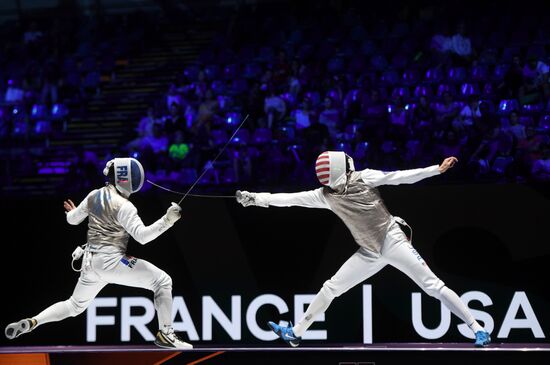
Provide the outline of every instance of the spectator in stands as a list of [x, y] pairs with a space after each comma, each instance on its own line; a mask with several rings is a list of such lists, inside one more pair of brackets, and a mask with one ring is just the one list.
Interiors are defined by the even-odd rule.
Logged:
[[183, 166], [183, 162], [188, 156], [191, 149], [190, 144], [185, 142], [184, 137], [184, 133], [180, 130], [176, 130], [168, 148], [168, 154], [170, 165], [170, 170], [175, 171], [180, 170]]
[[480, 113], [481, 115], [470, 132], [468, 142], [470, 147], [476, 146], [470, 156], [470, 162], [477, 166], [477, 174], [485, 175], [490, 173], [492, 164], [499, 150], [503, 150], [505, 145], [510, 140], [505, 136], [506, 134], [501, 128], [496, 117], [489, 109], [488, 103], [484, 101], [480, 105]]
[[512, 62], [509, 68], [506, 72], [502, 81], [497, 87], [500, 99], [515, 99], [519, 97], [519, 91], [523, 84], [523, 69], [521, 63], [520, 57], [516, 55], [512, 58]]
[[399, 96], [394, 99], [394, 102], [388, 106], [388, 119], [389, 123], [388, 127], [392, 134], [394, 135], [404, 143], [409, 133], [408, 133], [410, 125], [409, 114], [408, 110], [406, 109], [403, 97]]
[[261, 86], [262, 87], [269, 92], [271, 85], [272, 87], [273, 81], [273, 71], [269, 68], [267, 68], [264, 72], [260, 78]]
[[539, 160], [542, 156], [541, 152], [545, 143], [548, 143], [548, 137], [537, 133], [534, 126], [528, 126], [526, 129], [526, 138], [518, 142], [517, 147], [518, 160], [521, 163], [524, 170], [524, 174], [528, 175], [532, 171], [532, 167], [535, 161]]
[[452, 123], [459, 114], [459, 107], [449, 92], [443, 92], [443, 102], [437, 104], [435, 109], [436, 117], [436, 125], [438, 129], [443, 130], [447, 130], [452, 124]]
[[[207, 89], [204, 97], [201, 101], [198, 109], [197, 116], [195, 123], [195, 127], [201, 128], [206, 125], [210, 126], [215, 122], [216, 114], [219, 109], [219, 105], [217, 100], [214, 96], [212, 89]], [[208, 130], [210, 129], [208, 126]]]
[[301, 63], [299, 59], [295, 57], [292, 61], [290, 67], [290, 74], [288, 80], [288, 91], [296, 98], [299, 94], [301, 90], [302, 79], [304, 78], [306, 69], [305, 65]]
[[[486, 145], [491, 133], [500, 124], [496, 116], [490, 111], [490, 104], [486, 101], [480, 101], [479, 108], [481, 116], [476, 120], [474, 120], [474, 125], [466, 131], [466, 135], [461, 137], [463, 144], [463, 150], [464, 156], [473, 161], [471, 157], [479, 148], [482, 144]], [[471, 172], [473, 172], [472, 168]]]
[[275, 144], [268, 144], [257, 157], [256, 163], [253, 167], [257, 177], [261, 175], [260, 182], [268, 182], [272, 184], [279, 184], [288, 181], [288, 177], [293, 170], [290, 165], [288, 154]]
[[412, 122], [413, 129], [419, 130], [423, 129], [427, 129], [432, 127], [435, 121], [435, 112], [431, 106], [426, 96], [420, 96], [418, 104], [413, 111]]
[[305, 160], [306, 163], [313, 162], [320, 153], [329, 149], [330, 143], [330, 135], [328, 127], [325, 125], [320, 123], [318, 118], [315, 116], [309, 117], [309, 124], [302, 132]]
[[444, 138], [437, 143], [436, 148], [436, 152], [435, 150], [437, 156], [449, 156], [445, 154], [451, 152], [452, 152], [454, 156], [460, 160], [461, 157], [463, 157], [462, 149], [462, 145], [460, 140], [456, 132], [452, 130], [448, 130], [446, 133]]
[[498, 176], [509, 178], [512, 178], [516, 172], [516, 162], [514, 156], [516, 152], [516, 148], [517, 144], [514, 136], [502, 130], [500, 130], [497, 137], [496, 151], [492, 163], [491, 167], [492, 172]]
[[180, 92], [180, 91], [175, 83], [171, 83], [169, 87], [169, 89], [166, 96], [166, 106], [169, 111], [170, 109], [174, 103], [181, 106], [183, 103], [183, 98]]
[[523, 68], [523, 78], [524, 82], [519, 91], [519, 99], [521, 104], [529, 104], [542, 101], [550, 97], [549, 73], [550, 69], [546, 63], [539, 61], [536, 57], [531, 55], [528, 58], [526, 63]]
[[404, 143], [397, 135], [393, 134], [391, 130], [387, 130], [385, 133], [383, 132], [383, 137], [379, 139], [382, 143], [381, 142], [381, 147], [377, 157], [379, 166], [382, 166], [384, 170], [396, 170], [400, 168], [402, 164], [403, 160], [402, 158], [404, 149], [403, 147]]
[[203, 68], [198, 73], [197, 77], [197, 81], [193, 82], [192, 86], [193, 90], [193, 96], [194, 96], [193, 100], [200, 100], [204, 98], [205, 96], [206, 91], [208, 88], [208, 84], [206, 79], [206, 75]]
[[287, 52], [282, 49], [277, 52], [277, 57], [273, 65], [273, 82], [278, 85], [286, 81], [290, 73], [291, 69], [291, 65], [288, 61]]
[[461, 110], [458, 116], [453, 120], [452, 124], [453, 128], [457, 131], [462, 131], [471, 127], [472, 127], [475, 122], [481, 115], [479, 108], [479, 99], [477, 96], [473, 95], [469, 97], [468, 102]]
[[54, 58], [49, 58], [45, 63], [43, 67], [42, 74], [41, 103], [50, 106], [58, 102], [58, 87], [60, 80], [61, 76], [58, 64]]
[[346, 90], [348, 89], [347, 80], [344, 75], [335, 75], [334, 77], [329, 79], [329, 83], [327, 95], [333, 99], [333, 106], [340, 108], [342, 107], [342, 103], [346, 95]]
[[332, 140], [336, 140], [337, 137], [341, 130], [342, 126], [342, 118], [340, 110], [335, 107], [333, 99], [329, 95], [324, 98], [323, 108], [319, 114], [319, 122], [324, 125], [326, 125], [329, 131], [330, 136]]
[[264, 111], [267, 117], [267, 127], [272, 128], [276, 126], [280, 121], [282, 121], [286, 114], [286, 105], [284, 101], [281, 97], [276, 94], [276, 90], [274, 85], [270, 84], [268, 87], [268, 94], [264, 101]]
[[387, 105], [381, 95], [379, 90], [373, 88], [370, 93], [370, 99], [367, 95], [368, 100], [365, 100], [364, 112], [362, 128], [364, 135], [374, 135], [378, 129], [386, 127], [387, 117]]
[[[249, 148], [245, 146], [237, 146], [232, 148], [228, 152], [230, 156], [231, 164], [232, 168], [231, 170], [234, 174], [234, 182], [248, 182], [252, 179], [253, 175], [253, 158], [255, 155], [253, 148]], [[228, 171], [226, 168], [226, 172]]]
[[135, 130], [138, 136], [127, 145], [130, 150], [136, 150], [141, 146], [143, 138], [149, 138], [153, 136], [154, 124], [159, 123], [155, 115], [155, 110], [153, 106], [150, 106], [147, 111], [147, 115], [140, 120], [138, 125]]
[[217, 114], [219, 107], [218, 101], [214, 98], [212, 90], [208, 89], [205, 94], [205, 97], [200, 104], [197, 116], [190, 130], [190, 141], [194, 147], [193, 148], [194, 160], [197, 164], [197, 166], [203, 166], [208, 160], [212, 158], [211, 154], [214, 153], [211, 132], [219, 120], [219, 124], [221, 124], [221, 119]]
[[174, 136], [177, 131], [181, 131], [185, 133], [187, 129], [186, 122], [180, 108], [180, 104], [174, 102], [170, 105], [169, 114], [163, 118], [163, 122], [164, 130], [168, 136]]
[[516, 111], [511, 111], [508, 117], [508, 125], [502, 129], [504, 131], [510, 133], [518, 142], [526, 139], [526, 133], [525, 126], [519, 123], [519, 113]]
[[318, 115], [316, 111], [312, 106], [312, 99], [306, 96], [298, 106], [297, 108], [291, 111], [291, 117], [295, 120], [296, 128], [299, 130], [309, 127], [313, 123], [313, 119], [318, 119]]
[[[146, 136], [140, 139], [140, 142], [137, 148], [137, 152], [144, 154], [145, 153], [150, 153], [154, 156], [166, 155], [168, 149], [168, 145], [169, 141], [168, 137], [164, 131], [163, 126], [159, 123], [155, 123], [153, 126], [153, 132], [151, 136]], [[133, 145], [132, 145], [131, 147], [137, 147]]]

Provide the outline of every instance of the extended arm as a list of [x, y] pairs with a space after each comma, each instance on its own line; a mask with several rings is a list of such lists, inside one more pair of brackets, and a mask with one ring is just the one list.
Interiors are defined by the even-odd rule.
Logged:
[[399, 171], [386, 172], [368, 169], [361, 171], [361, 177], [366, 183], [372, 186], [387, 185], [410, 184], [417, 182], [423, 179], [443, 173], [453, 166], [458, 160], [454, 157], [449, 157], [444, 160], [441, 165], [434, 165], [429, 167]]
[[252, 193], [245, 191], [241, 192], [237, 192], [237, 201], [246, 207], [247, 206], [253, 205], [265, 207], [272, 206], [284, 207], [297, 206], [311, 208], [321, 208], [330, 209], [330, 208], [322, 193], [322, 188], [318, 189], [294, 193], [277, 193], [273, 194], [269, 193]]
[[149, 226], [145, 226], [137, 213], [137, 209], [132, 203], [128, 201], [120, 209], [117, 217], [119, 222], [130, 235], [138, 242], [143, 245], [155, 239], [171, 227], [181, 217], [180, 213], [181, 209], [177, 204], [173, 203], [165, 215]]

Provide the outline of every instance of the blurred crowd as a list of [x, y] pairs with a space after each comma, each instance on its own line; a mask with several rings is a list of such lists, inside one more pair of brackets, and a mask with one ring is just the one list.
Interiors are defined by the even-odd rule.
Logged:
[[[511, 1], [495, 2], [453, 1], [444, 3], [392, 1], [381, 3], [354, 1], [306, 1], [241, 4], [221, 18], [211, 44], [202, 50], [196, 62], [182, 65], [163, 95], [153, 101], [140, 120], [129, 121], [127, 141], [110, 155], [128, 154], [140, 158], [153, 180], [190, 185], [207, 165], [212, 167], [202, 180], [203, 184], [309, 185], [316, 182], [312, 162], [323, 150], [344, 150], [356, 160], [356, 167], [389, 170], [414, 168], [435, 164], [451, 154], [459, 159], [458, 167], [446, 178], [455, 181], [548, 181], [550, 174], [549, 138], [550, 122], [550, 16], [538, 2], [519, 8]], [[87, 17], [3, 25], [1, 30], [4, 41], [0, 56], [4, 100], [0, 108], [0, 137], [7, 146], [16, 146], [21, 137], [49, 135], [56, 122], [83, 112], [85, 104], [100, 92], [101, 81], [116, 79], [115, 60], [143, 46], [144, 27], [140, 17], [123, 15], [104, 18]], [[88, 151], [78, 151], [76, 172], [103, 163], [100, 157]], [[244, 120], [247, 119], [215, 163], [210, 164]]]
[[17, 143], [24, 139], [33, 138], [45, 138], [56, 126], [56, 122], [70, 116], [76, 116], [84, 109], [87, 102], [100, 92], [101, 81], [115, 79], [116, 58], [124, 57], [138, 47], [143, 38], [144, 30], [140, 27], [139, 16], [122, 15], [103, 18], [88, 16], [75, 12], [70, 14], [56, 13], [37, 20], [10, 21], [1, 25], [0, 32], [3, 43], [0, 50], [0, 75], [2, 82], [0, 89], [3, 99], [0, 105], [0, 137], [8, 143]]
[[[476, 4], [465, 2], [459, 12], [454, 12], [450, 4], [415, 6], [402, 3], [398, 12], [358, 2], [355, 7], [337, 8], [324, 3], [292, 6], [288, 8], [243, 8], [234, 22], [232, 32], [219, 32], [210, 47], [204, 49], [197, 63], [187, 65], [167, 88], [166, 96], [150, 108], [136, 129], [137, 135], [127, 146], [129, 151], [149, 162], [162, 178], [191, 181], [217, 153], [245, 116], [250, 116], [206, 181], [218, 183], [255, 182], [270, 184], [287, 183], [307, 184], [314, 179], [313, 160], [324, 150], [343, 150], [355, 158], [357, 167], [387, 170], [414, 168], [438, 163], [446, 156], [457, 156], [460, 162], [453, 178], [501, 181], [548, 180], [550, 170], [548, 133], [550, 125], [549, 24], [535, 9], [519, 14], [510, 14], [503, 4], [482, 9]], [[516, 22], [507, 22], [509, 14]]]

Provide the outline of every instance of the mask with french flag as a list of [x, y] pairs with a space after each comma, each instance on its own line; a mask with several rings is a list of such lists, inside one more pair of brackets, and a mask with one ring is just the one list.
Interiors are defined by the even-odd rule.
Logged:
[[340, 151], [325, 151], [319, 155], [316, 161], [316, 175], [321, 184], [329, 187], [335, 190], [341, 185], [345, 183], [346, 172], [349, 170], [353, 171], [354, 169], [353, 159], [344, 152]]
[[102, 173], [107, 176], [112, 165], [114, 165], [115, 183], [115, 187], [123, 196], [128, 197], [132, 194], [140, 190], [144, 182], [145, 176], [143, 167], [139, 161], [134, 158], [116, 158], [107, 162], [107, 163]]

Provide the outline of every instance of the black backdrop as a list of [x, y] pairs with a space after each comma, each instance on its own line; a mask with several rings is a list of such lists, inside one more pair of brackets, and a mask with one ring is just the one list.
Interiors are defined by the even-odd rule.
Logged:
[[[174, 296], [183, 296], [199, 337], [194, 343], [246, 345], [280, 345], [279, 341], [265, 343], [252, 335], [245, 321], [247, 307], [253, 299], [263, 294], [275, 294], [286, 302], [290, 311], [279, 315], [274, 306], [264, 305], [255, 315], [259, 326], [266, 330], [265, 320], [294, 320], [294, 294], [315, 294], [321, 286], [357, 248], [345, 226], [330, 211], [301, 208], [243, 208], [231, 200], [190, 198], [183, 204], [183, 219], [160, 238], [144, 246], [131, 240], [128, 254], [149, 260], [169, 273], [174, 280]], [[382, 188], [382, 194], [391, 212], [404, 218], [414, 229], [414, 245], [436, 274], [460, 295], [469, 291], [481, 291], [490, 297], [493, 304], [485, 307], [473, 300], [468, 306], [487, 312], [494, 320], [493, 339], [497, 342], [547, 342], [550, 335], [550, 296], [547, 282], [550, 277], [550, 242], [547, 229], [550, 222], [547, 186], [526, 185], [439, 185], [405, 185]], [[62, 203], [66, 197], [61, 194], [57, 197], [2, 200], [4, 214], [2, 248], [2, 325], [37, 313], [51, 303], [68, 298], [78, 277], [70, 268], [70, 255], [76, 245], [84, 243], [87, 224], [72, 227], [66, 223]], [[409, 278], [393, 268], [387, 267], [365, 283], [372, 285], [373, 342], [428, 341], [417, 334], [412, 324], [411, 293], [421, 291]], [[324, 322], [314, 324], [311, 329], [327, 329], [327, 340], [321, 343], [363, 343], [362, 295], [363, 290], [360, 284], [332, 303]], [[53, 345], [86, 343], [87, 313], [77, 317], [40, 327], [31, 334], [9, 342], [2, 336], [2, 345]], [[202, 324], [202, 296], [210, 296], [231, 319], [231, 298], [234, 294], [241, 297], [241, 340], [233, 340], [214, 319], [212, 327], [212, 340], [203, 341]], [[531, 329], [512, 329], [506, 338], [496, 338], [515, 292], [524, 292], [546, 337], [536, 339]], [[132, 199], [145, 223], [149, 224], [162, 215], [174, 196], [153, 191], [134, 195]], [[119, 307], [98, 309], [98, 314], [116, 316], [115, 326], [97, 326], [97, 344], [121, 344], [120, 311]], [[439, 302], [422, 293], [422, 320], [426, 327], [436, 328], [440, 320]], [[117, 297], [119, 305], [122, 297], [153, 297], [149, 291], [112, 285], [105, 288], [99, 297]], [[448, 331], [435, 341], [469, 341], [457, 331], [458, 319], [454, 316]], [[131, 329], [131, 343], [145, 342], [136, 329]], [[156, 317], [148, 326], [153, 334], [156, 329]], [[81, 196], [71, 196], [76, 203], [88, 193], [83, 191]], [[135, 307], [131, 314], [140, 315], [145, 310]], [[514, 317], [521, 319], [525, 314], [522, 307]]]

